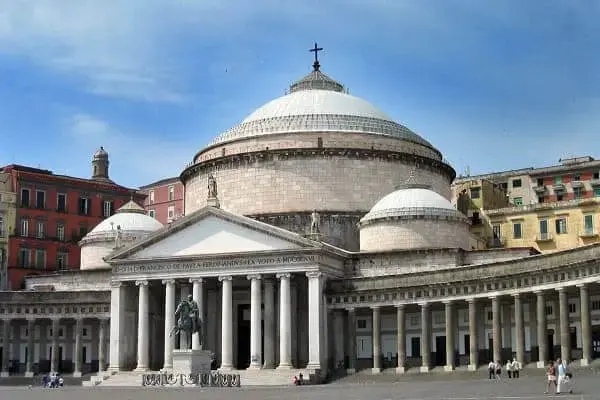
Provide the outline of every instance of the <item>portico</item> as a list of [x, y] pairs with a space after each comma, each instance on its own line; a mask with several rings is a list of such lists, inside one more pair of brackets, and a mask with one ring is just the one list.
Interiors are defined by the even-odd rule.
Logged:
[[[338, 250], [247, 218], [233, 215], [213, 207], [207, 207], [169, 230], [161, 232], [122, 252], [117, 252], [108, 261], [113, 265], [111, 307], [111, 320], [120, 322], [112, 325], [111, 340], [113, 355], [109, 370], [118, 371], [134, 369], [139, 372], [172, 368], [172, 350], [177, 347], [177, 339], [169, 336], [174, 324], [173, 314], [178, 291], [182, 297], [190, 284], [193, 296], [199, 306], [203, 322], [203, 338], [194, 337], [192, 347], [214, 351], [216, 365], [222, 370], [243, 369], [297, 369], [324, 370], [327, 357], [327, 337], [322, 334], [326, 320], [324, 289], [327, 279], [342, 277], [343, 257]], [[215, 234], [228, 243], [229, 251], [215, 254], [209, 244], [216, 242]], [[158, 340], [152, 340], [149, 336], [154, 330], [165, 334]], [[151, 316], [164, 325], [149, 329]], [[127, 349], [119, 349], [120, 344], [129, 342]]]

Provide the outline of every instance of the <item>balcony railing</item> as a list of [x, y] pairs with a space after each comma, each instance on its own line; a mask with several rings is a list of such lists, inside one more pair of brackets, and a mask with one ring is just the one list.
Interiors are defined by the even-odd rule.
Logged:
[[535, 185], [533, 188], [534, 191], [539, 194], [541, 193], [545, 193], [547, 191], [547, 187], [544, 185], [539, 185], [541, 186]]
[[500, 248], [505, 247], [505, 244], [506, 242], [504, 238], [491, 238], [493, 239], [489, 239], [487, 244], [488, 248]]
[[588, 238], [595, 237], [599, 236], [598, 231], [596, 228], [592, 227], [593, 228], [584, 228], [579, 232], [579, 236], [583, 238]]
[[535, 240], [538, 242], [542, 242], [551, 241], [553, 240], [553, 236], [552, 234], [548, 232], [543, 232], [545, 233], [538, 233], [536, 236]]

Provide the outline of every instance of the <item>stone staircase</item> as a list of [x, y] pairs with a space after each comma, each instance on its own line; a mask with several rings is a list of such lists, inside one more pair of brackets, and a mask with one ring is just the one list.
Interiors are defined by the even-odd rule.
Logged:
[[[294, 377], [302, 373], [304, 380], [308, 383], [311, 379], [311, 371], [301, 369], [281, 370], [277, 370], [263, 369], [261, 370], [235, 370], [226, 373], [236, 374], [240, 374], [241, 387], [250, 386], [288, 386], [293, 385]], [[129, 371], [109, 375], [99, 376], [95, 375], [88, 381], [83, 382], [83, 386], [124, 387], [142, 387], [142, 378], [143, 374], [160, 373], [159, 371], [143, 373]], [[171, 387], [180, 387], [178, 382]]]

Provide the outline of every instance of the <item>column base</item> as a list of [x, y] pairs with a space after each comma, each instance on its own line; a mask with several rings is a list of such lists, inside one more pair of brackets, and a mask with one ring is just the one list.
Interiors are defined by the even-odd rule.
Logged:
[[537, 361], [536, 366], [538, 368], [546, 368], [547, 366], [547, 365], [546, 361]]
[[306, 367], [306, 369], [313, 370], [321, 370], [321, 364], [319, 363], [314, 363], [316, 362], [310, 363], [310, 361]]
[[136, 367], [138, 368], [134, 369], [134, 372], [148, 372], [149, 370], [149, 368], [147, 367], [141, 366], [143, 367]]
[[9, 372], [6, 372], [2, 371], [4, 372], [0, 372], [0, 377], [7, 377], [11, 376], [9, 374]]
[[34, 375], [34, 373], [30, 371], [26, 371], [24, 376], [27, 377], [33, 377]]
[[82, 375], [82, 373], [80, 372], [73, 372], [72, 376], [75, 377], [81, 377]]
[[430, 371], [430, 367], [428, 366], [421, 366], [420, 368], [420, 372], [423, 373], [431, 372]]
[[469, 364], [468, 367], [468, 371], [477, 371], [478, 367], [476, 364]]
[[580, 361], [580, 366], [589, 366], [590, 364], [590, 360], [586, 358], [582, 358]]
[[402, 366], [403, 367], [396, 367], [396, 369], [395, 369], [397, 374], [402, 374], [406, 373], [406, 368]]
[[382, 370], [381, 368], [375, 368], [375, 367], [371, 369], [371, 373], [374, 374], [379, 374], [383, 371]]
[[219, 367], [218, 370], [223, 371], [232, 371], [234, 369], [232, 365], [223, 365]]
[[357, 371], [353, 368], [348, 368], [347, 370], [346, 368], [346, 373], [349, 374], [355, 374], [356, 372]]
[[275, 369], [280, 370], [290, 370], [292, 369], [292, 365], [290, 364], [281, 364]]
[[455, 366], [451, 365], [445, 365], [444, 367], [444, 371], [447, 372], [451, 372], [455, 370]]
[[252, 365], [253, 364], [249, 365], [248, 370], [259, 370], [263, 369], [262, 365], [258, 364]]

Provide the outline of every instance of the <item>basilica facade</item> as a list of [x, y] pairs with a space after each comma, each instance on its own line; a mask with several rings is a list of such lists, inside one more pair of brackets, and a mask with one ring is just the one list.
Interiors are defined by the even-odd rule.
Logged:
[[148, 216], [132, 200], [96, 227], [80, 242], [82, 262], [80, 271], [28, 278], [26, 292], [0, 292], [0, 317], [3, 323], [1, 374], [32, 374], [42, 371], [64, 371], [78, 375], [93, 375], [99, 385], [139, 384], [139, 373], [173, 370], [173, 349], [188, 347], [185, 338], [171, 337], [176, 303], [190, 293], [199, 305], [203, 325], [201, 334], [192, 337], [192, 347], [213, 351], [215, 369], [240, 371], [243, 384], [290, 383], [299, 372], [318, 381], [333, 369], [351, 372], [367, 369], [376, 374], [389, 367], [402, 374], [411, 369], [427, 372], [436, 367], [449, 371], [461, 368], [474, 370], [492, 360], [517, 359], [526, 365], [543, 367], [545, 361], [558, 357], [587, 366], [600, 352], [600, 246], [594, 245], [543, 255], [530, 248], [475, 250], [467, 219], [448, 201], [455, 172], [433, 145], [361, 98], [351, 96], [344, 86], [322, 73], [316, 60], [312, 73], [291, 85], [287, 94], [266, 104], [196, 154], [180, 176], [185, 186], [185, 217], [165, 226]]

